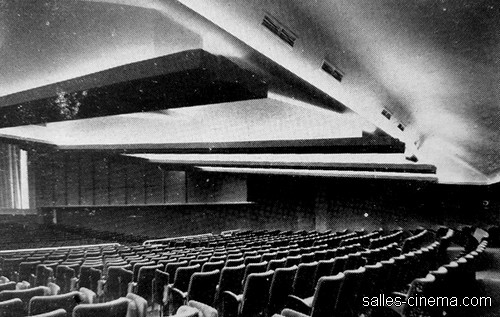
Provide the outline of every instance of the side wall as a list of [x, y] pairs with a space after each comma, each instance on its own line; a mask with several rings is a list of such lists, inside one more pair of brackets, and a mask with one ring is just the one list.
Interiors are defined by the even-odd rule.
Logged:
[[247, 202], [246, 176], [210, 174], [193, 171], [186, 171], [170, 170], [143, 160], [116, 155], [108, 155], [101, 153], [77, 152], [33, 152], [29, 156], [35, 180], [36, 193], [35, 194], [37, 208], [52, 207], [85, 206], [136, 206], [170, 204]]
[[145, 235], [155, 237], [178, 236], [211, 232], [216, 233], [232, 229], [271, 229], [278, 228], [287, 230], [314, 229], [318, 230], [352, 228], [414, 228], [419, 225], [430, 227], [442, 224], [454, 227], [464, 224], [486, 227], [500, 221], [500, 210], [499, 187], [450, 186], [416, 182], [373, 180], [324, 179], [262, 176], [248, 176], [248, 198], [253, 204], [200, 204], [169, 206], [75, 207], [57, 208], [58, 219], [60, 223], [82, 226], [100, 230], [107, 230]]

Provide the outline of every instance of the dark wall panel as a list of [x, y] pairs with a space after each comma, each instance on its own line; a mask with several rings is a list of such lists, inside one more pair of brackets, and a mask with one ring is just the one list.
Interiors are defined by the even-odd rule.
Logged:
[[80, 201], [81, 205], [94, 205], [95, 200], [94, 199], [95, 174], [94, 161], [93, 156], [82, 156], [80, 162], [80, 189], [81, 187], [80, 196], [81, 194]]
[[126, 172], [126, 167], [121, 162], [114, 158], [110, 158], [109, 175], [109, 182], [110, 190], [109, 189], [110, 200], [109, 201], [110, 205], [124, 205], [126, 201], [126, 179], [127, 181]]
[[164, 203], [164, 191], [163, 176], [163, 172], [159, 166], [151, 164], [146, 164], [144, 167], [145, 194], [145, 204], [160, 204]]
[[108, 168], [109, 166], [107, 157], [100, 158], [102, 157], [98, 157], [94, 159], [94, 166], [95, 174], [94, 178], [95, 182], [94, 187], [94, 194], [95, 198], [94, 205], [105, 205], [109, 204], [109, 172]]
[[195, 203], [246, 202], [246, 178], [238, 176], [178, 171], [173, 171], [163, 168], [157, 164], [151, 164], [141, 160], [135, 160], [125, 157], [93, 153], [71, 152], [49, 152], [45, 153], [31, 153], [30, 160], [33, 165], [36, 182], [37, 207], [62, 206], [107, 206], [179, 204]]
[[80, 177], [79, 173], [80, 165], [80, 157], [76, 155], [68, 155], [66, 158], [66, 176], [67, 204], [70, 205], [76, 206], [80, 204]]
[[186, 180], [186, 172], [180, 171], [172, 171], [166, 170], [163, 172], [164, 186], [164, 203], [187, 203]]
[[51, 171], [53, 175], [54, 187], [54, 205], [66, 205], [67, 203], [66, 175], [66, 161], [63, 157], [61, 160], [54, 161], [52, 162]]

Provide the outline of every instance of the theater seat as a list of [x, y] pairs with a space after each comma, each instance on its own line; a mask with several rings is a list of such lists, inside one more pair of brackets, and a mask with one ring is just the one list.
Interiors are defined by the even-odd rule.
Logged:
[[75, 269], [70, 267], [66, 265], [59, 265], [56, 270], [55, 278], [56, 284], [58, 284], [61, 288], [61, 293], [67, 293], [71, 291], [71, 279], [75, 277], [76, 273], [75, 274]]
[[297, 271], [297, 266], [293, 266], [288, 268], [280, 268], [276, 269], [273, 278], [271, 282], [269, 294], [269, 301], [267, 307], [266, 316], [271, 316], [276, 313], [278, 313], [284, 308], [287, 301], [288, 295], [292, 293], [293, 287], [293, 283], [295, 275]]
[[336, 310], [341, 316], [356, 316], [357, 310], [360, 308], [356, 306], [357, 301], [357, 297], [361, 283], [364, 277], [365, 269], [363, 266], [355, 270], [348, 270], [344, 271], [344, 281], [341, 286], [337, 301]]
[[262, 273], [254, 273], [249, 275], [244, 287], [243, 294], [235, 294], [229, 291], [224, 291], [223, 304], [223, 317], [247, 317], [262, 316], [265, 312], [265, 308], [269, 298], [269, 291], [272, 278], [274, 271], [269, 271]]
[[77, 305], [74, 309], [72, 315], [74, 317], [126, 317], [128, 311], [130, 300], [124, 297], [108, 302], [104, 303], [92, 304], [85, 304]]
[[25, 316], [24, 307], [22, 300], [18, 298], [2, 301], [0, 303], [0, 316], [3, 317], [20, 317]]
[[168, 299], [169, 312], [173, 312], [178, 307], [175, 307], [171, 294], [170, 290], [174, 289], [174, 288], [182, 292], [187, 292], [191, 278], [194, 273], [201, 270], [200, 264], [196, 264], [198, 265], [181, 267], [177, 269], [175, 275], [173, 283], [168, 285], [168, 290], [169, 294]]
[[318, 266], [318, 262], [312, 262], [310, 263], [303, 263], [299, 264], [297, 270], [293, 283], [293, 289], [292, 294], [297, 296], [301, 298], [312, 296], [315, 287], [314, 280], [314, 276]]
[[166, 303], [166, 295], [169, 279], [169, 274], [158, 269], [156, 270], [155, 271], [155, 275], [153, 283], [153, 302], [154, 304], [158, 304], [160, 307], [160, 312], [163, 313], [163, 307]]
[[152, 304], [153, 300], [153, 281], [155, 277], [155, 271], [163, 267], [160, 265], [154, 265], [150, 266], [140, 266], [138, 273], [137, 282], [133, 284], [133, 288], [132, 292], [129, 287], [129, 293], [131, 292], [138, 295], [147, 300], [148, 304]]
[[303, 299], [293, 295], [289, 295], [289, 300], [286, 306], [288, 308], [282, 311], [282, 315], [287, 316], [294, 315], [289, 313], [289, 310], [293, 310], [312, 317], [324, 317], [337, 316], [335, 309], [338, 297], [345, 275], [341, 273], [336, 274], [338, 275], [321, 277], [319, 280], [313, 296]]
[[34, 288], [23, 290], [8, 290], [0, 292], [0, 301], [3, 301], [11, 299], [18, 298], [22, 300], [24, 309], [27, 314], [28, 310], [28, 305], [31, 299], [36, 296], [44, 296], [49, 295], [50, 291], [47, 287], [39, 286]]
[[210, 272], [199, 272], [192, 274], [188, 289], [186, 292], [182, 292], [182, 291], [175, 288], [171, 288], [172, 294], [172, 300], [174, 309], [176, 309], [182, 305], [187, 303], [187, 301], [192, 300], [203, 303], [207, 305], [213, 305], [216, 289], [217, 284], [219, 279], [220, 272], [219, 270], [215, 270]]
[[0, 285], [0, 292], [6, 290], [14, 290], [16, 289], [16, 285], [17, 283], [13, 281], [12, 281], [1, 284]]
[[74, 307], [81, 303], [85, 303], [85, 294], [75, 291], [61, 295], [45, 296], [36, 296], [32, 298], [29, 302], [29, 308], [28, 310], [30, 315], [40, 314], [52, 311], [61, 308], [68, 312], [72, 312]]
[[403, 304], [402, 306], [398, 306], [394, 305], [389, 307], [401, 316], [430, 316], [433, 311], [432, 307], [421, 306], [413, 304], [411, 305], [406, 304], [406, 298], [414, 298], [423, 296], [428, 297], [432, 295], [432, 290], [435, 278], [432, 274], [428, 274], [425, 278], [420, 278], [416, 279], [412, 282], [409, 290], [407, 294], [395, 293], [391, 294], [394, 296], [399, 296], [401, 301]]
[[243, 279], [244, 272], [246, 267], [242, 264], [235, 267], [225, 267], [222, 269], [218, 285], [217, 284], [217, 289], [215, 301], [215, 307], [219, 310], [222, 299], [222, 295], [225, 291], [229, 291], [238, 294], [241, 292], [242, 287], [241, 282]]

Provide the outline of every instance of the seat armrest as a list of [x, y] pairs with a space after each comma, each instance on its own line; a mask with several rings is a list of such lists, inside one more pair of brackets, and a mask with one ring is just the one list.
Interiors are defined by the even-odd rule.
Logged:
[[75, 277], [74, 277], [70, 279], [70, 291], [77, 291], [78, 289], [79, 279]]
[[294, 295], [288, 295], [288, 297], [286, 307], [294, 311], [304, 314], [309, 315], [311, 312], [312, 308], [305, 300]]
[[188, 292], [184, 292], [177, 288], [173, 287], [170, 289], [172, 296], [178, 296], [182, 298], [184, 301], [187, 298]]
[[234, 300], [239, 303], [242, 302], [243, 296], [242, 294], [237, 295], [230, 291], [224, 291], [224, 297], [228, 298], [228, 297]]
[[30, 285], [34, 286], [32, 287], [39, 286], [34, 284], [36, 284], [36, 276], [34, 274], [30, 274], [30, 277], [28, 283], [29, 281]]
[[107, 281], [103, 279], [99, 279], [97, 283], [97, 296], [101, 297], [102, 296], [104, 295], [106, 288], [106, 283]]
[[131, 282], [128, 284], [127, 293], [134, 293], [134, 295], [137, 291], [137, 283], [135, 282]]
[[287, 317], [309, 317], [309, 316], [299, 312], [295, 311], [291, 309], [285, 308], [281, 313], [282, 316]]
[[96, 297], [97, 297], [96, 293], [89, 289], [84, 287], [83, 287], [79, 289], [79, 292], [83, 293], [85, 298], [84, 304], [85, 303], [92, 304], [96, 301]]
[[400, 299], [404, 299], [403, 300], [407, 298], [407, 294], [399, 292], [393, 292], [390, 294], [394, 297], [396, 297]]

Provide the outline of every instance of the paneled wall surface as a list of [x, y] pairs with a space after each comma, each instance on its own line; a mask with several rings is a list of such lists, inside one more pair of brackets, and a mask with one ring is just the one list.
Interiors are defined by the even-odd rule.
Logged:
[[[204, 204], [157, 206], [126, 206], [114, 207], [110, 206], [94, 207], [75, 207], [57, 208], [57, 219], [59, 224], [89, 228], [102, 231], [111, 231], [153, 237], [171, 237], [205, 233], [219, 233], [226, 230], [250, 228], [254, 229], [265, 228], [269, 229], [280, 228], [295, 230], [299, 228], [297, 217], [294, 210], [283, 209], [279, 212], [271, 212], [253, 204], [231, 204]], [[43, 210], [49, 211], [53, 208], [44, 208]]]
[[49, 153], [31, 153], [30, 158], [31, 168], [34, 174], [36, 191], [36, 204], [37, 208], [60, 206], [96, 206], [159, 205], [166, 204], [247, 202], [246, 177], [238, 176], [199, 173], [195, 171], [189, 172], [168, 170], [159, 165], [120, 156], [115, 156], [96, 153], [76, 152], [51, 152]]
[[169, 171], [156, 166], [96, 155], [52, 154], [50, 160], [41, 157], [31, 162], [35, 165], [38, 194], [38, 206], [44, 213], [51, 215], [56, 211], [58, 223], [107, 231], [112, 231], [156, 237], [169, 237], [237, 229], [261, 229], [312, 230], [341, 229], [412, 228], [419, 226], [433, 227], [440, 224], [454, 226], [466, 224], [484, 227], [500, 222], [500, 186], [456, 186], [404, 181], [355, 179], [336, 179], [276, 176], [244, 176], [190, 172]]
[[283, 209], [294, 210], [298, 216], [300, 229], [314, 229], [318, 230], [352, 228], [364, 228], [368, 229], [401, 227], [406, 228], [413, 228], [419, 225], [429, 227], [440, 225], [456, 226], [467, 224], [483, 227], [500, 223], [500, 188], [481, 186], [458, 186], [391, 180], [341, 179], [334, 180], [307, 178], [277, 177], [258, 177], [249, 178], [249, 198], [264, 209], [272, 211]]

